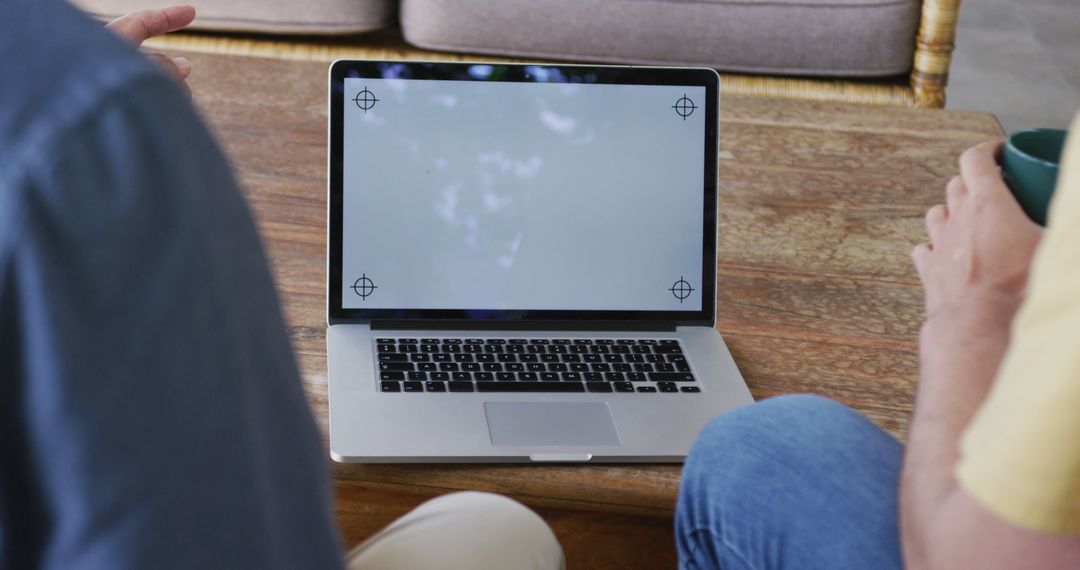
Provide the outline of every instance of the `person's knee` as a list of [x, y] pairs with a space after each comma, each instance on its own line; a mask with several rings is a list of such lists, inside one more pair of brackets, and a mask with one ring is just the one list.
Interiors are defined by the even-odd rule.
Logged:
[[[538, 514], [519, 502], [499, 494], [471, 491], [443, 495], [424, 504], [418, 510], [429, 508], [441, 512], [446, 525], [461, 526], [488, 538], [491, 545], [504, 545], [506, 568], [561, 568], [563, 564], [563, 551], [552, 530]], [[494, 555], [494, 559], [499, 559], [501, 555]]]

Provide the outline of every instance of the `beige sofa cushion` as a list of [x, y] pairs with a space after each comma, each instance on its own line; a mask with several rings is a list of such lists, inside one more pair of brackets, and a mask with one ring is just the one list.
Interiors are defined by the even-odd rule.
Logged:
[[885, 76], [903, 73], [911, 68], [920, 2], [916, 0], [401, 0], [401, 22], [407, 42], [430, 49], [574, 60], [670, 65], [698, 65], [733, 71], [792, 75]]
[[[275, 33], [324, 34], [339, 34], [371, 31], [396, 24], [397, 0], [184, 0], [197, 8], [197, 17], [191, 28], [196, 29]], [[180, 2], [149, 0], [72, 0], [74, 4], [93, 15], [103, 19], [110, 19], [137, 10]]]

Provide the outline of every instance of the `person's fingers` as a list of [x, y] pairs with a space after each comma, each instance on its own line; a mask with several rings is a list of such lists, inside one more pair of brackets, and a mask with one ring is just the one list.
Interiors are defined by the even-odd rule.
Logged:
[[937, 243], [940, 239], [941, 234], [948, 218], [948, 212], [945, 205], [939, 204], [929, 209], [926, 214], [925, 218], [927, 229], [931, 243]]
[[182, 56], [175, 57], [170, 57], [175, 66], [178, 73], [178, 77], [181, 79], [186, 79], [191, 73], [191, 65], [188, 59]]
[[[162, 53], [148, 53], [146, 56], [153, 60], [163, 67], [170, 75], [182, 79], [180, 67], [174, 59]], [[187, 71], [190, 72], [190, 67]]]
[[121, 17], [107, 24], [107, 28], [137, 45], [152, 37], [181, 29], [190, 24], [195, 19], [195, 10], [193, 6], [187, 5], [178, 5], [157, 9], [150, 9], [132, 13]]
[[967, 189], [962, 177], [958, 176], [954, 176], [946, 186], [946, 205], [949, 212], [959, 211], [961, 202], [967, 193]]
[[911, 252], [911, 258], [921, 281], [925, 282], [924, 270], [932, 250], [930, 244], [924, 243], [915, 246]]
[[960, 171], [967, 188], [974, 191], [1007, 189], [1001, 176], [1001, 170], [996, 158], [1003, 144], [1002, 139], [996, 139], [979, 144], [970, 148], [962, 154], [959, 161]]

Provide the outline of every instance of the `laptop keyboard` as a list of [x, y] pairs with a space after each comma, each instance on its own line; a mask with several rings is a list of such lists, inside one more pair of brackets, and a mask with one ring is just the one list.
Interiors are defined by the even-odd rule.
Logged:
[[379, 386], [382, 392], [430, 393], [471, 392], [525, 392], [672, 393], [697, 393], [701, 390], [684, 355], [681, 344], [676, 339], [504, 338], [384, 338], [376, 338]]

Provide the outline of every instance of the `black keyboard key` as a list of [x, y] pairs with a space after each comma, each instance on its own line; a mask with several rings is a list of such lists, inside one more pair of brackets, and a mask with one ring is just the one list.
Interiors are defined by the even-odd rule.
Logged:
[[377, 339], [376, 340], [377, 344], [391, 344], [395, 343], [395, 340], [391, 338], [379, 338]]
[[634, 364], [633, 367], [635, 372], [654, 372], [653, 365], [648, 363], [641, 363], [639, 364]]
[[440, 371], [451, 372], [458, 371], [461, 369], [457, 363], [448, 362], [446, 363], [439, 363], [438, 367]]
[[586, 384], [586, 385], [589, 392], [612, 392], [613, 390], [611, 384], [604, 382], [590, 382]]
[[427, 381], [427, 372], [410, 372], [406, 374], [409, 381]]
[[590, 345], [594, 342], [590, 339], [576, 339], [572, 342], [576, 345]]
[[455, 372], [451, 374], [454, 381], [471, 381], [472, 377], [471, 373], [467, 372]]
[[493, 354], [500, 353], [504, 353], [504, 347], [501, 345], [485, 345], [484, 348], [485, 353]]
[[378, 354], [378, 360], [381, 362], [408, 362], [408, 354], [388, 353]]
[[507, 342], [511, 345], [523, 345], [527, 344], [528, 341], [525, 339], [511, 339]]
[[458, 354], [462, 352], [462, 347], [459, 345], [444, 345], [442, 352], [445, 353]]
[[623, 357], [618, 354], [606, 354], [603, 358], [604, 361], [608, 363], [619, 363], [623, 362]]
[[564, 354], [568, 352], [568, 350], [566, 346], [556, 344], [549, 347], [548, 352], [551, 354]]
[[539, 360], [537, 355], [533, 354], [521, 354], [518, 358], [519, 361], [525, 363], [536, 362]]
[[599, 354], [605, 354], [610, 353], [609, 347], [605, 345], [593, 345], [589, 347], [590, 353]]
[[643, 373], [627, 373], [627, 379], [633, 382], [637, 382], [644, 381], [647, 379], [646, 375]]
[[658, 385], [660, 392], [669, 393], [678, 392], [679, 390], [677, 385], [673, 382], [659, 382]]
[[641, 393], [656, 393], [657, 391], [658, 390], [654, 387], [650, 386], [639, 386], [638, 388], [637, 386], [637, 391]]
[[478, 345], [483, 344], [483, 339], [475, 338], [470, 338], [465, 341], [467, 344], [471, 344]]
[[549, 340], [545, 339], [531, 339], [530, 342], [531, 345], [547, 345], [549, 344]]
[[399, 352], [408, 353], [415, 353], [419, 351], [417, 345], [412, 345], [404, 344], [398, 346]]
[[472, 362], [470, 363], [463, 363], [459, 366], [461, 366], [461, 370], [466, 371], [475, 372], [481, 370], [481, 363]]
[[580, 362], [582, 360], [580, 356], [576, 354], [562, 354], [560, 357], [560, 361], [569, 363]]
[[450, 377], [449, 373], [445, 372], [433, 372], [429, 375], [431, 380], [438, 381], [448, 381]]
[[551, 341], [553, 345], [563, 345], [563, 346], [571, 344], [571, 340], [567, 339], [555, 339]]
[[418, 339], [414, 338], [400, 338], [402, 339], [398, 339], [398, 344], [418, 344]]
[[380, 344], [376, 346], [379, 353], [393, 353], [397, 352], [396, 345], [388, 345]]
[[632, 347], [632, 352], [636, 354], [648, 354], [652, 353], [651, 347], [644, 345], [639, 345]]
[[452, 392], [474, 392], [473, 382], [452, 381], [448, 383], [449, 391]]
[[688, 364], [684, 362], [674, 364], [676, 371], [679, 372], [689, 373], [691, 370]]
[[508, 363], [517, 361], [516, 354], [511, 354], [506, 353], [502, 354], [496, 354], [496, 361], [502, 363]]
[[439, 339], [431, 338], [424, 338], [420, 340], [422, 344], [436, 344], [440, 342], [440, 340]]
[[583, 375], [585, 381], [603, 381], [603, 377], [601, 373], [593, 372], [584, 372]]
[[583, 354], [588, 353], [588, 347], [583, 345], [574, 345], [569, 348], [569, 352], [573, 354]]
[[405, 380], [405, 372], [380, 372], [380, 380], [387, 381], [400, 381]]
[[526, 346], [511, 344], [506, 347], [506, 353], [511, 354], [521, 354], [526, 352]]
[[593, 371], [600, 372], [609, 372], [612, 370], [610, 365], [606, 363], [597, 363], [591, 365]]
[[658, 342], [654, 339], [642, 339], [638, 341], [639, 346], [640, 345], [648, 345], [653, 346], [658, 344]]
[[504, 339], [488, 339], [485, 341], [487, 345], [504, 345], [506, 344], [506, 340]]
[[533, 372], [522, 372], [518, 374], [519, 381], [523, 381], [532, 382], [538, 381], [538, 377], [537, 373]]
[[560, 361], [559, 355], [553, 354], [543, 354], [539, 356], [541, 362], [551, 363]]
[[495, 362], [495, 355], [491, 354], [478, 354], [474, 357], [477, 362], [486, 363]]
[[466, 353], [478, 353], [482, 352], [483, 348], [479, 345], [470, 344], [466, 344], [462, 346], [462, 351]]
[[457, 355], [453, 355], [445, 353], [438, 354], [432, 355], [432, 360], [435, 362], [449, 362], [453, 361], [453, 358], [457, 356], [463, 356], [459, 354]]
[[635, 390], [633, 383], [628, 382], [619, 382], [611, 384], [616, 392], [634, 392]]
[[527, 363], [526, 366], [527, 370], [531, 372], [542, 372], [546, 371], [546, 365], [542, 363]]
[[675, 368], [673, 364], [666, 363], [655, 364], [655, 368], [657, 372], [675, 372]]
[[577, 372], [587, 372], [590, 370], [590, 366], [588, 364], [580, 363], [570, 363], [569, 366], [570, 371]]
[[446, 392], [446, 385], [442, 382], [427, 381], [426, 388], [427, 392]]
[[645, 355], [645, 361], [651, 363], [656, 364], [665, 362], [664, 356], [655, 354]]
[[598, 339], [600, 340], [596, 340], [596, 344], [599, 345], [609, 345], [609, 346], [614, 344], [614, 341], [610, 339]]
[[446, 338], [448, 339], [443, 339], [442, 342], [445, 345], [459, 345], [462, 343], [462, 339], [456, 338]]
[[482, 369], [487, 372], [499, 372], [503, 371], [503, 366], [498, 363], [485, 363], [482, 365]]
[[423, 353], [439, 353], [439, 346], [431, 344], [419, 344], [419, 350]]
[[557, 372], [564, 372], [568, 371], [567, 365], [562, 363], [552, 363], [548, 365], [548, 371]]
[[419, 382], [407, 381], [403, 383], [404, 392], [423, 392], [423, 383]]
[[497, 381], [516, 381], [515, 374], [511, 372], [498, 372], [495, 376]]
[[669, 339], [665, 339], [663, 340], [659, 340], [659, 344], [662, 345], [677, 345], [679, 341]]
[[663, 345], [655, 347], [655, 354], [682, 354], [681, 346], [675, 345]]
[[451, 355], [454, 362], [464, 363], [467, 362], [476, 362], [476, 357], [472, 354], [462, 353]]
[[582, 357], [583, 361], [587, 363], [594, 363], [602, 361], [602, 355], [598, 354], [587, 354]]
[[489, 372], [475, 372], [474, 375], [475, 380], [480, 381], [493, 381], [494, 377], [493, 373]]
[[612, 347], [611, 352], [615, 354], [628, 354], [631, 352], [630, 347], [621, 345], [616, 346]]
[[660, 382], [668, 381], [671, 382], [690, 382], [694, 381], [693, 375], [688, 373], [661, 373], [652, 373], [648, 374], [649, 381]]
[[479, 392], [584, 392], [585, 388], [583, 384], [579, 383], [568, 383], [560, 382], [552, 383], [530, 382], [478, 382], [476, 386]]
[[559, 377], [558, 373], [552, 372], [543, 372], [539, 374], [541, 380], [547, 382], [552, 382], [559, 381]]
[[621, 382], [625, 380], [624, 374], [620, 372], [609, 372], [604, 374], [604, 380], [611, 382]]
[[698, 393], [702, 390], [697, 386], [682, 386], [680, 391], [687, 393]]
[[401, 388], [399, 383], [395, 381], [382, 381], [380, 387], [382, 392], [400, 392]]
[[513, 372], [520, 372], [524, 371], [525, 367], [522, 363], [511, 362], [504, 365], [506, 371]]
[[562, 381], [566, 381], [581, 382], [582, 380], [581, 374], [576, 372], [562, 372], [561, 375]]
[[645, 360], [643, 356], [639, 354], [632, 354], [628, 355], [624, 355], [624, 361], [628, 363], [645, 363]]
[[411, 362], [427, 362], [431, 361], [431, 355], [424, 353], [413, 353], [411, 356]]
[[621, 339], [617, 340], [617, 345], [634, 345], [638, 342], [636, 340], [626, 339]]
[[436, 371], [438, 368], [436, 363], [430, 362], [425, 362], [423, 363], [418, 363], [417, 368], [419, 371], [428, 372]]
[[611, 365], [613, 370], [617, 372], [629, 372], [633, 371], [632, 365], [625, 363], [617, 363]]

